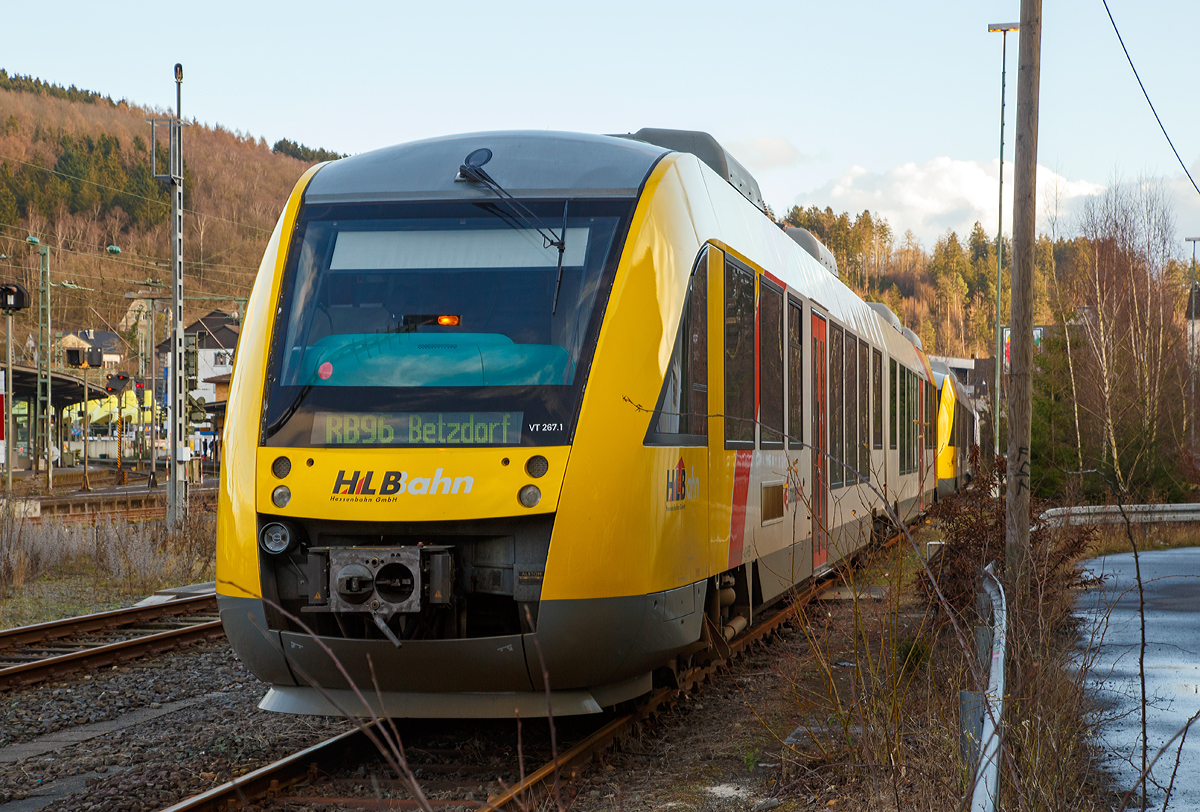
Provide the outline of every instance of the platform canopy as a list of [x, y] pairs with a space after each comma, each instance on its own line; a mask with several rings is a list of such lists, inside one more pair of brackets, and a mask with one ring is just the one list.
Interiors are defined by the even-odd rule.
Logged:
[[[51, 400], [53, 407], [57, 410], [82, 402], [84, 398], [83, 370], [79, 370], [77, 374], [54, 372], [51, 377]], [[13, 365], [13, 395], [16, 400], [37, 398], [37, 368], [28, 366]], [[104, 387], [105, 370], [90, 370], [88, 377], [88, 398], [93, 400], [107, 397]], [[0, 363], [0, 371], [4, 365]]]

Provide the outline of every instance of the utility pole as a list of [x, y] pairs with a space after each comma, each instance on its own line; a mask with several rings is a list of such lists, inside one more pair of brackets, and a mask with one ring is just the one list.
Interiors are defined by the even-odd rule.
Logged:
[[1193, 255], [1191, 265], [1191, 282], [1189, 290], [1188, 307], [1186, 317], [1188, 325], [1189, 365], [1190, 392], [1189, 415], [1190, 435], [1190, 450], [1194, 452], [1196, 444], [1195, 433], [1195, 362], [1196, 358], [1195, 337], [1195, 329], [1197, 304], [1196, 285], [1196, 244], [1200, 241], [1200, 237], [1184, 238], [1193, 245]]
[[[184, 349], [182, 250], [182, 194], [183, 186], [181, 144], [182, 119], [181, 114], [181, 85], [183, 78], [182, 64], [177, 63], [174, 68], [177, 96], [176, 114], [174, 118], [149, 120], [152, 126], [151, 141], [152, 173], [156, 179], [167, 181], [171, 188], [172, 303], [171, 320], [170, 451], [168, 465], [168, 526], [176, 527], [186, 519], [188, 512], [186, 469], [189, 449], [186, 443], [185, 400], [183, 359]], [[170, 166], [167, 174], [159, 174], [153, 164], [155, 149], [155, 129], [159, 124], [168, 127]]]
[[1019, 614], [1028, 577], [1031, 420], [1032, 414], [1031, 370], [1034, 350], [1032, 322], [1036, 224], [1036, 187], [1040, 74], [1041, 0], [1022, 0], [1021, 7], [1017, 116], [1017, 136], [1015, 149], [1013, 247], [1009, 391], [1008, 474], [1006, 486], [1006, 576], [1010, 586], [1009, 605], [1014, 617]]
[[37, 355], [38, 371], [36, 406], [36, 430], [37, 441], [30, 454], [37, 461], [44, 449], [46, 457], [46, 487], [48, 493], [53, 491], [53, 465], [52, 452], [54, 445], [52, 436], [51, 357], [51, 288], [50, 283], [48, 246], [40, 245], [37, 237], [29, 236], [26, 243], [38, 249], [40, 273], [39, 300], [39, 326]]

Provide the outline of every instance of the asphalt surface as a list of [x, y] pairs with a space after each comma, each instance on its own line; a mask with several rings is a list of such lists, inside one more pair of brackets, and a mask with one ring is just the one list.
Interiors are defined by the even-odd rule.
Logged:
[[[1148, 761], [1163, 751], [1151, 770], [1147, 790], [1149, 807], [1161, 808], [1174, 773], [1169, 810], [1200, 810], [1200, 720], [1191, 727], [1181, 751], [1179, 738], [1168, 744], [1200, 709], [1200, 548], [1143, 551], [1139, 558], [1145, 605], [1145, 660]], [[1097, 742], [1106, 752], [1105, 765], [1116, 777], [1122, 792], [1135, 784], [1142, 769], [1141, 711], [1143, 699], [1139, 675], [1141, 637], [1138, 589], [1132, 552], [1091, 560], [1084, 565], [1097, 577], [1104, 577], [1103, 584], [1082, 594], [1077, 605], [1081, 619], [1080, 660], [1088, 669], [1088, 685], [1096, 700]]]

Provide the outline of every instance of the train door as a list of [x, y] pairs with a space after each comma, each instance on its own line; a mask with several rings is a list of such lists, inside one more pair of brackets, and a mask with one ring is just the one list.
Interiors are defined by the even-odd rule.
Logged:
[[828, 420], [826, 346], [826, 318], [812, 311], [812, 427], [812, 532], [813, 544], [812, 563], [814, 571], [827, 563], [829, 540], [828, 511], [829, 483], [828, 476]]
[[925, 464], [926, 429], [925, 417], [926, 413], [924, 407], [927, 400], [926, 383], [918, 377], [916, 381], [916, 393], [917, 413], [921, 428], [918, 432], [916, 453], [917, 451], [918, 511], [925, 511], [925, 493], [928, 474]]
[[675, 588], [697, 581], [707, 576], [711, 561], [708, 495], [709, 486], [708, 453], [710, 414], [708, 387], [710, 378], [708, 290], [709, 282], [707, 254], [702, 251], [693, 268], [682, 304], [679, 327], [664, 375], [664, 382], [644, 443], [645, 447], [652, 450], [656, 484], [651, 502], [658, 519], [654, 537], [660, 540], [654, 563], [657, 575]]

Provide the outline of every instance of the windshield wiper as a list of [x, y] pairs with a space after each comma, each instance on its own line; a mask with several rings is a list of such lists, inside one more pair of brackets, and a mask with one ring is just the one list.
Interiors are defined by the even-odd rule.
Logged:
[[552, 306], [552, 316], [556, 314], [557, 304], [561, 286], [569, 201], [564, 201], [563, 221], [558, 235], [535, 214], [494, 180], [482, 167], [492, 158], [491, 149], [481, 148], [468, 154], [459, 168], [460, 176], [487, 188], [508, 205], [514, 215], [544, 238], [544, 247], [555, 247], [558, 252], [558, 257], [555, 290]]
[[284, 410], [279, 418], [267, 425], [264, 431], [264, 436], [268, 438], [272, 436], [282, 428], [291, 418], [298, 411], [300, 406], [315, 386], [311, 382], [305, 385], [289, 405]]

